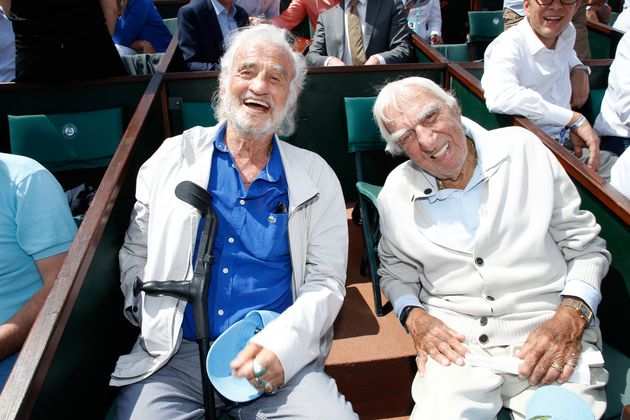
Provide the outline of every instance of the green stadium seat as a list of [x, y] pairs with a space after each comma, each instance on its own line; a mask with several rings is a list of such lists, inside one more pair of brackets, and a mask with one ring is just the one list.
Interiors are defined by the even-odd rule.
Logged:
[[8, 115], [11, 152], [15, 154], [27, 156], [36, 160], [53, 173], [61, 171], [76, 169], [85, 169], [107, 167], [122, 137], [123, 132], [122, 115], [122, 108], [113, 108], [94, 111], [61, 114], [19, 115]]
[[619, 15], [619, 12], [611, 12], [611, 16], [609, 21], [608, 24], [608, 25], [612, 27], [617, 19]]
[[473, 61], [483, 59], [483, 55], [487, 46], [495, 38], [503, 32], [504, 25], [503, 18], [503, 13], [501, 9], [496, 11], [468, 11], [469, 38], [472, 48]]
[[172, 35], [176, 34], [177, 28], [177, 18], [175, 17], [176, 18], [171, 18], [163, 19], [163, 21], [165, 25], [171, 34]]
[[182, 102], [181, 106], [183, 130], [186, 130], [196, 126], [209, 127], [213, 126], [217, 124], [212, 107], [210, 102]]
[[464, 43], [462, 44], [445, 44], [433, 45], [432, 47], [438, 51], [450, 61], [459, 62], [466, 62], [470, 61], [470, 55], [469, 44]]
[[386, 145], [381, 138], [377, 125], [372, 116], [372, 108], [376, 97], [366, 97], [344, 98], [348, 140], [348, 153], [354, 153], [355, 158], [359, 211], [365, 246], [364, 254], [361, 265], [361, 274], [365, 275], [366, 263], [369, 267], [369, 272], [373, 288], [375, 303], [375, 309], [378, 316], [383, 316], [383, 308], [381, 298], [380, 283], [377, 271], [378, 267], [377, 245], [380, 238], [379, 223], [379, 217], [376, 202], [379, 193], [382, 187], [364, 181], [363, 158], [363, 152], [378, 151], [384, 151]]

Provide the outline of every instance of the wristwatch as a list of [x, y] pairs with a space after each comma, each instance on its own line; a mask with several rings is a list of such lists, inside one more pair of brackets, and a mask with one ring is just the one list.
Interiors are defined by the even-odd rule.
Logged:
[[412, 309], [417, 308], [421, 308], [418, 306], [408, 305], [410, 306], [405, 306], [401, 312], [399, 319], [403, 327], [406, 329], [406, 321]]
[[567, 306], [575, 309], [579, 314], [589, 325], [593, 318], [593, 313], [590, 307], [580, 300], [576, 299], [568, 298], [564, 298], [562, 302], [562, 306]]

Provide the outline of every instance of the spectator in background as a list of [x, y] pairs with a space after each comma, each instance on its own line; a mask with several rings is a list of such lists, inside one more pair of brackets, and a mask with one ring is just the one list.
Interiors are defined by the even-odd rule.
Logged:
[[120, 54], [150, 54], [158, 52], [165, 52], [170, 42], [172, 37], [155, 6], [151, 0], [108, 0], [110, 6], [106, 9], [105, 14], [109, 30]]
[[487, 47], [484, 57], [484, 73], [481, 80], [488, 109], [492, 112], [524, 116], [535, 122], [550, 136], [569, 149], [603, 177], [609, 179], [611, 167], [616, 157], [608, 152], [600, 152], [599, 138], [585, 117], [571, 108], [578, 108], [586, 102], [589, 93], [588, 76], [590, 69], [581, 63], [574, 50], [575, 30], [570, 21], [576, 9], [576, 3], [567, 4], [557, 0], [551, 0], [548, 5], [541, 5], [538, 0], [525, 0], [524, 5], [527, 18], [520, 21], [516, 27], [502, 33]]
[[[586, 24], [586, 0], [577, 0], [576, 11], [572, 18], [572, 22], [575, 28], [576, 34], [574, 45], [575, 50], [579, 59], [582, 60], [591, 58], [590, 47], [588, 41], [588, 34]], [[523, 4], [524, 0], [504, 0], [504, 7], [503, 11], [504, 23], [504, 29], [506, 30], [517, 24], [521, 20], [525, 17], [525, 10]]]
[[374, 0], [342, 0], [339, 4], [322, 13], [319, 17], [312, 43], [306, 56], [308, 65], [313, 66], [375, 65], [410, 62], [412, 58], [412, 50], [409, 33], [404, 12], [404, 7], [401, 0], [384, 1]]
[[11, 21], [15, 37], [16, 57], [15, 61], [16, 71], [15, 82], [65, 82], [127, 75], [106, 26], [103, 10], [98, 0], [65, 0], [60, 2], [44, 0], [26, 0], [16, 1], [11, 4], [11, 0], [0, 0], [4, 11]]
[[339, 3], [339, 0], [292, 0], [288, 7], [278, 16], [270, 20], [276, 26], [292, 31], [307, 16], [313, 33], [317, 25], [317, 21], [320, 14]]
[[594, 124], [594, 128], [601, 138], [601, 149], [610, 151], [620, 156], [630, 145], [630, 33], [626, 33], [618, 43], [614, 60], [610, 67], [608, 85], [603, 98], [600, 112]]
[[248, 26], [248, 14], [244, 9], [234, 4], [233, 0], [199, 0], [188, 3], [180, 8], [178, 14], [178, 37], [179, 47], [189, 70], [196, 71], [219, 70], [219, 61], [224, 52], [224, 40], [228, 34], [239, 27]]
[[245, 10], [250, 17], [260, 17], [270, 19], [279, 15], [280, 0], [236, 0], [236, 4]]
[[597, 22], [604, 24], [608, 24], [611, 18], [611, 13], [612, 11], [606, 0], [588, 0], [586, 10], [586, 15], [587, 19], [592, 21]]
[[405, 8], [407, 15], [407, 23], [410, 29], [420, 36], [423, 39], [433, 44], [443, 44], [441, 31], [442, 23], [440, 4], [440, 0], [406, 0]]
[[615, 163], [611, 171], [611, 179], [610, 184], [617, 189], [623, 194], [630, 199], [630, 148], [628, 148], [619, 158]]
[[76, 226], [69, 209], [66, 196], [56, 179], [42, 166], [34, 160], [18, 155], [0, 153], [0, 255], [0, 342], [0, 390], [2, 389], [34, 321], [44, 303], [61, 267], [76, 231]]
[[630, 0], [624, 3], [624, 8], [618, 16], [612, 27], [622, 32], [626, 32], [630, 31], [630, 9], [626, 8], [626, 5], [630, 4]]
[[0, 5], [0, 83], [13, 81], [15, 77], [15, 37], [13, 31], [12, 25], [5, 13], [3, 7]]

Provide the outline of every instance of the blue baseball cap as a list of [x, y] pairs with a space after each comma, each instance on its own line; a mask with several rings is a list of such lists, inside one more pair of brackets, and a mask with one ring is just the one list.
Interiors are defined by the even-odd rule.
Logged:
[[270, 322], [279, 316], [277, 312], [264, 310], [256, 310], [248, 313], [244, 318], [228, 328], [214, 341], [208, 353], [206, 361], [206, 371], [215, 389], [226, 398], [235, 402], [247, 402], [259, 397], [263, 393], [252, 386], [246, 378], [233, 376], [230, 363], [247, 344], [250, 338], [260, 331]]
[[528, 404], [525, 419], [530, 420], [595, 420], [591, 407], [585, 401], [572, 391], [555, 385], [549, 385], [541, 387], [535, 391]]

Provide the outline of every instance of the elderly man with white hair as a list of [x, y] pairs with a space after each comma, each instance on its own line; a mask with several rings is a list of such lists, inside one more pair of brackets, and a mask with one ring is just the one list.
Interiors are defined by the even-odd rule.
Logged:
[[601, 298], [599, 286], [609, 266], [610, 256], [598, 234], [600, 229], [591, 213], [580, 209], [579, 193], [557, 160], [532, 133], [516, 126], [489, 131], [461, 115], [456, 100], [430, 80], [414, 77], [390, 83], [379, 92], [373, 113], [390, 152], [410, 157], [390, 174], [378, 198], [382, 238], [379, 244], [381, 287], [412, 339], [417, 353], [417, 372], [411, 391], [416, 404], [411, 419], [492, 419], [504, 405], [518, 418], [524, 417], [529, 399], [538, 386], [557, 382], [587, 401], [597, 416], [603, 415], [606, 406], [604, 390], [608, 374], [603, 368], [591, 366], [588, 384], [569, 382], [582, 351], [601, 349], [601, 337], [594, 315]]
[[258, 25], [236, 33], [228, 40], [226, 53], [222, 56], [218, 90], [215, 97], [215, 114], [220, 124], [210, 128], [195, 127], [167, 140], [139, 170], [134, 210], [120, 255], [122, 289], [125, 296], [125, 316], [142, 331], [130, 355], [120, 356], [110, 383], [122, 387], [117, 403], [118, 418], [149, 419], [203, 418], [204, 414], [201, 375], [193, 313], [186, 301], [170, 297], [134, 296], [133, 289], [135, 278], [158, 281], [192, 278], [200, 216], [174, 195], [175, 186], [184, 180], [192, 181], [210, 192], [218, 221], [208, 301], [210, 335], [213, 340], [252, 310], [270, 310], [281, 314], [254, 337], [230, 364], [234, 375], [244, 377], [264, 395], [246, 404], [235, 404], [218, 395], [217, 408], [235, 418], [358, 418], [337, 388], [335, 381], [322, 370], [332, 341], [332, 325], [342, 305], [345, 289], [348, 237], [344, 198], [336, 175], [320, 156], [280, 141], [276, 134], [289, 135], [294, 130], [296, 105], [307, 72], [303, 56], [292, 51], [287, 32], [271, 25]]

